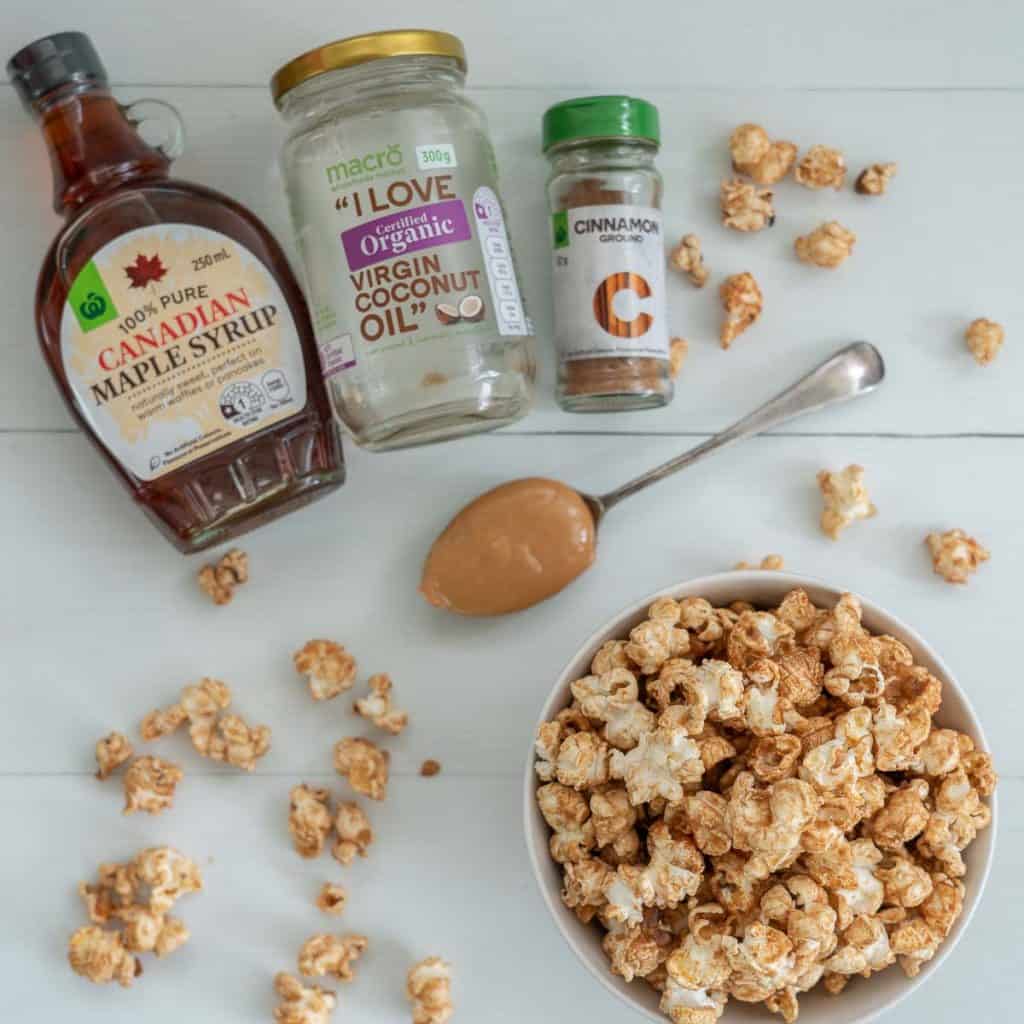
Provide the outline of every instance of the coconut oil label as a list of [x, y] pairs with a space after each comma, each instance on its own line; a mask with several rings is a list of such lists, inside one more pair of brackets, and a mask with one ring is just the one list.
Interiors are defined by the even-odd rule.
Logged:
[[669, 342], [665, 302], [665, 260], [660, 211], [651, 207], [613, 204], [575, 207], [555, 213], [553, 220], [554, 299], [556, 343], [563, 358], [570, 360], [624, 356], [668, 358]]
[[299, 336], [284, 296], [268, 269], [243, 246], [216, 231], [188, 224], [166, 224], [129, 231], [100, 249], [72, 281], [61, 323], [61, 353], [66, 375], [80, 412], [109, 451], [132, 475], [151, 481], [300, 411], [306, 405], [306, 379]]
[[293, 164], [292, 210], [303, 255], [324, 375], [383, 373], [394, 358], [421, 364], [436, 374], [460, 346], [459, 338], [484, 332], [517, 337], [534, 333], [523, 305], [488, 146], [480, 136], [438, 120], [422, 125], [413, 114], [396, 114], [388, 122], [399, 140], [376, 146], [369, 125], [355, 126], [344, 134], [344, 150], [331, 135], [315, 153]]

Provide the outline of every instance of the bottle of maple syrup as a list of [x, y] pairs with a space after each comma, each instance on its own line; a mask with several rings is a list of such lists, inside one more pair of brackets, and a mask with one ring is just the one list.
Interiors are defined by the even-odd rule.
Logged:
[[[251, 212], [216, 191], [168, 177], [168, 167], [182, 149], [182, 125], [174, 108], [148, 99], [124, 108], [109, 94], [104, 67], [87, 35], [67, 31], [41, 39], [17, 52], [7, 70], [25, 105], [39, 121], [48, 146], [53, 173], [55, 209], [67, 219], [44, 261], [38, 285], [36, 318], [43, 354], [73, 415], [159, 530], [182, 552], [195, 552], [263, 524], [339, 487], [345, 481], [341, 442], [333, 422], [305, 301], [284, 254], [264, 225]], [[162, 125], [166, 142], [152, 146], [137, 129], [143, 121]]]

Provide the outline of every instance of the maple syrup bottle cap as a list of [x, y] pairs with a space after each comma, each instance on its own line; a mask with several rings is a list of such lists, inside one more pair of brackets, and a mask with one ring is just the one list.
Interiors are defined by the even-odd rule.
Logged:
[[107, 74], [93, 43], [86, 34], [74, 31], [53, 34], [39, 39], [25, 46], [11, 57], [7, 64], [7, 73], [15, 89], [25, 106], [31, 109], [38, 100], [53, 90], [69, 84], [96, 84], [106, 86]]

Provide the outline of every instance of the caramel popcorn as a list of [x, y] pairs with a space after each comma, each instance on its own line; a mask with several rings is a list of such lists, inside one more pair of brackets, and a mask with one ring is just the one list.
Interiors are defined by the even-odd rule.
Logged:
[[783, 179], [789, 172], [795, 161], [797, 153], [797, 145], [786, 141], [772, 141], [762, 126], [747, 123], [739, 126], [732, 134], [729, 145], [732, 164], [735, 171], [750, 177], [759, 184], [773, 184]]
[[932, 557], [934, 572], [950, 583], [966, 583], [971, 575], [979, 568], [980, 564], [989, 560], [991, 554], [974, 538], [958, 528], [940, 534], [932, 533], [927, 535], [926, 542]]
[[268, 726], [249, 726], [240, 716], [232, 714], [223, 716], [217, 723], [217, 732], [211, 738], [207, 755], [214, 760], [221, 761], [248, 771], [253, 771], [258, 760], [270, 750], [271, 731]]
[[289, 830], [296, 850], [303, 858], [314, 858], [321, 854], [332, 826], [332, 820], [329, 805], [329, 794], [326, 788], [316, 788], [301, 784], [292, 789], [290, 795]]
[[678, 377], [689, 350], [689, 343], [684, 339], [680, 337], [675, 337], [671, 339], [669, 351], [670, 371], [670, 375], [674, 380]]
[[356, 661], [343, 646], [332, 640], [309, 640], [293, 657], [296, 671], [307, 678], [311, 695], [315, 701], [332, 699], [353, 686], [356, 678]]
[[369, 820], [359, 805], [354, 802], [344, 802], [338, 805], [334, 826], [337, 835], [337, 839], [332, 850], [332, 856], [342, 864], [348, 866], [357, 855], [365, 858], [369, 847], [374, 840], [374, 834]]
[[389, 675], [382, 673], [371, 676], [368, 682], [371, 696], [355, 701], [354, 708], [356, 713], [369, 720], [380, 729], [393, 735], [400, 734], [408, 722], [408, 714], [395, 707], [392, 702], [392, 692], [393, 684]]
[[338, 773], [347, 778], [352, 787], [356, 792], [376, 800], [385, 800], [389, 771], [390, 755], [388, 751], [383, 751], [370, 741], [362, 738], [351, 737], [339, 741], [334, 748], [334, 764]]
[[845, 159], [839, 150], [821, 145], [815, 145], [810, 148], [797, 163], [794, 175], [796, 181], [809, 188], [817, 190], [829, 187], [838, 190], [842, 188], [845, 178], [846, 168]]
[[983, 318], [973, 320], [965, 332], [965, 340], [968, 348], [978, 363], [983, 366], [990, 364], [996, 357], [1001, 349], [1005, 338], [1004, 328], [996, 322]]
[[199, 586], [213, 601], [216, 605], [223, 605], [231, 602], [236, 586], [249, 582], [248, 554], [238, 549], [230, 549], [217, 563], [204, 566], [199, 572], [197, 577]]
[[723, 225], [741, 232], [752, 232], [759, 231], [774, 224], [775, 218], [773, 203], [773, 194], [770, 190], [760, 189], [739, 179], [722, 181], [720, 188], [720, 205]]
[[368, 940], [366, 936], [355, 934], [340, 936], [325, 934], [317, 934], [306, 941], [298, 953], [298, 968], [300, 974], [309, 977], [319, 977], [329, 974], [341, 981], [349, 982], [354, 979], [354, 964], [366, 949]]
[[817, 476], [818, 485], [824, 501], [824, 507], [821, 518], [821, 529], [834, 540], [838, 540], [842, 531], [856, 520], [874, 517], [878, 511], [871, 502], [864, 480], [864, 468], [858, 465], [850, 465], [836, 474], [822, 469]]
[[319, 891], [316, 901], [317, 908], [327, 915], [338, 916], [343, 912], [348, 897], [347, 890], [342, 886], [335, 883], [325, 882]]
[[723, 349], [728, 349], [733, 341], [759, 318], [763, 309], [763, 297], [757, 282], [750, 273], [745, 272], [728, 277], [720, 288], [720, 298], [726, 314], [720, 332], [720, 341]]
[[757, 568], [769, 571], [779, 571], [783, 570], [785, 564], [782, 556], [777, 554], [769, 554], [764, 557], [758, 565], [743, 561], [735, 563], [734, 570], [749, 570]]
[[683, 236], [678, 244], [671, 252], [669, 260], [671, 266], [685, 274], [693, 285], [698, 288], [702, 288], [707, 282], [710, 273], [704, 263], [700, 240], [696, 234], [688, 234]]
[[133, 861], [135, 879], [140, 884], [147, 886], [149, 890], [148, 908], [157, 913], [166, 913], [182, 895], [201, 890], [202, 880], [198, 865], [171, 847], [157, 847], [142, 851]]
[[129, 987], [136, 976], [142, 973], [141, 963], [123, 945], [120, 933], [103, 929], [95, 925], [88, 925], [77, 930], [69, 939], [68, 959], [73, 971], [96, 984], [105, 984], [116, 980], [122, 987]]
[[797, 257], [802, 261], [826, 268], [833, 269], [841, 265], [852, 252], [857, 236], [836, 221], [830, 221], [822, 224], [807, 236], [797, 236], [794, 246]]
[[420, 769], [420, 775], [424, 777], [433, 777], [439, 774], [442, 770], [442, 766], [440, 762], [434, 759], [427, 759], [422, 762]]
[[95, 749], [95, 756], [98, 767], [96, 777], [101, 781], [106, 779], [133, 756], [134, 751], [130, 742], [124, 735], [118, 732], [111, 732], [108, 736], [97, 742]]
[[413, 1006], [413, 1024], [444, 1024], [452, 1018], [453, 1006], [451, 995], [451, 965], [437, 957], [428, 957], [410, 969], [407, 976], [407, 995]]
[[281, 971], [275, 978], [274, 987], [281, 1001], [274, 1011], [274, 1019], [277, 1024], [329, 1024], [331, 1014], [337, 1004], [336, 994], [317, 986], [305, 987], [297, 977]]
[[172, 807], [177, 784], [183, 779], [184, 773], [178, 765], [150, 755], [137, 757], [130, 765], [124, 775], [125, 815], [140, 811], [153, 815]]
[[571, 703], [537, 731], [537, 802], [550, 831], [550, 853], [563, 875], [562, 901], [581, 921], [600, 928], [611, 971], [629, 981], [640, 977], [661, 994], [661, 1008], [670, 1020], [696, 1024], [718, 1020], [729, 998], [761, 1003], [790, 1022], [798, 1019], [800, 994], [819, 985], [837, 995], [853, 975], [868, 977], [897, 963], [911, 977], [937, 951], [963, 907], [964, 850], [992, 818], [985, 800], [997, 782], [990, 758], [961, 733], [931, 725], [941, 702], [941, 683], [894, 637], [872, 635], [862, 624], [860, 601], [848, 593], [823, 610], [797, 589], [769, 610], [738, 602], [720, 609], [699, 598], [658, 599], [629, 637], [606, 642], [592, 659], [591, 672], [570, 684]]
[[855, 189], [859, 194], [876, 196], [885, 193], [891, 180], [897, 171], [897, 163], [877, 163], [867, 166], [858, 176], [855, 183]]

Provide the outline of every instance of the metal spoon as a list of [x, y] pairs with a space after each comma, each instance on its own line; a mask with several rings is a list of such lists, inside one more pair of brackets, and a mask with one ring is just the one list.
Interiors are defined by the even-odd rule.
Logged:
[[884, 380], [885, 370], [882, 354], [868, 342], [856, 342], [841, 349], [811, 372], [739, 421], [681, 455], [654, 468], [614, 490], [599, 496], [579, 492], [591, 511], [596, 527], [608, 511], [625, 499], [679, 471], [720, 449], [783, 424], [801, 415], [829, 407], [873, 391]]

